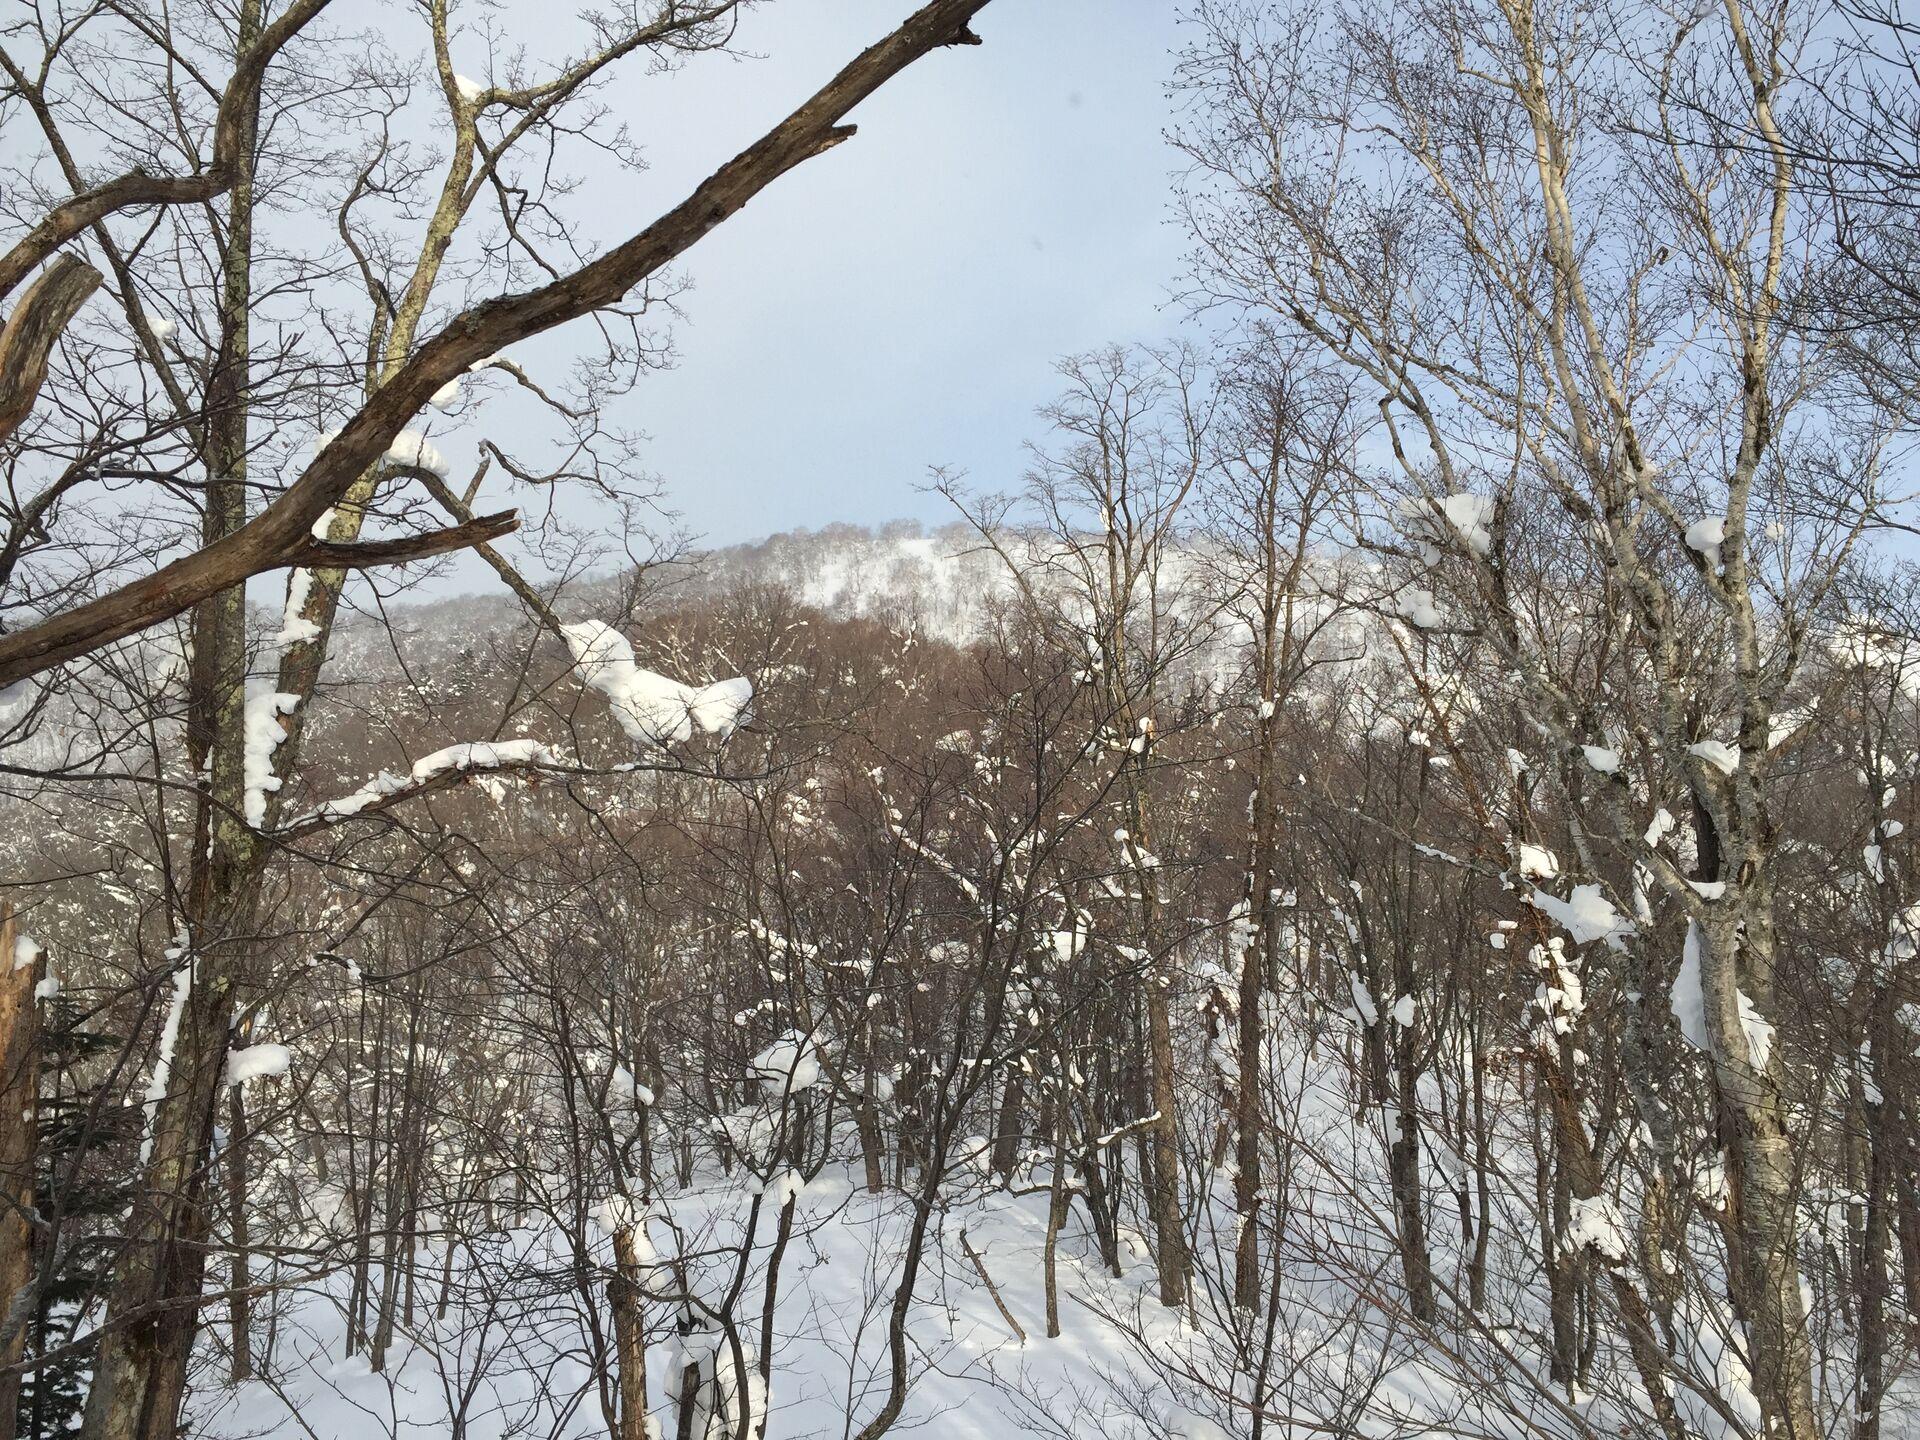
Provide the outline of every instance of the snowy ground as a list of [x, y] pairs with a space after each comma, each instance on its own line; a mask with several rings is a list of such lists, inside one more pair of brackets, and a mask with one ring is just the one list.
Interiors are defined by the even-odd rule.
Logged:
[[[528, 1231], [516, 1234], [494, 1259], [492, 1295], [469, 1292], [438, 1322], [425, 1295], [414, 1334], [396, 1341], [384, 1375], [370, 1374], [364, 1357], [343, 1358], [346, 1276], [297, 1298], [280, 1321], [276, 1368], [282, 1377], [199, 1394], [195, 1431], [231, 1440], [259, 1435], [572, 1436], [605, 1435], [576, 1296], [551, 1280], [571, 1263], [565, 1238]], [[1131, 1376], [1145, 1379], [1136, 1346], [1110, 1316], [1143, 1319], [1148, 1335], [1173, 1343], [1181, 1319], [1144, 1299], [1152, 1274], [1137, 1236], [1125, 1279], [1105, 1276], [1087, 1235], [1076, 1224], [1062, 1240], [1063, 1337], [1046, 1340], [1042, 1275], [1045, 1197], [991, 1194], [948, 1210], [922, 1284], [911, 1333], [918, 1352], [908, 1406], [896, 1431], [953, 1440], [1021, 1434], [1167, 1435], [1172, 1425], [1144, 1427], [1125, 1411]], [[767, 1436], [838, 1436], [851, 1433], [886, 1393], [885, 1314], [897, 1265], [904, 1204], [897, 1196], [869, 1196], [844, 1173], [822, 1176], [806, 1189], [782, 1274]], [[717, 1240], [744, 1202], [739, 1186], [723, 1185], [674, 1199], [674, 1223], [689, 1234], [708, 1229]], [[975, 1273], [960, 1240], [962, 1228], [1028, 1339], [1015, 1336]], [[652, 1404], [664, 1410], [668, 1346], [648, 1352]], [[1197, 1438], [1221, 1433], [1163, 1408], [1160, 1416]], [[437, 1276], [442, 1255], [423, 1256], [422, 1274]], [[757, 1275], [743, 1309], [758, 1318]], [[666, 1232], [657, 1220], [650, 1226], [664, 1251]]]
[[[1284, 1173], [1267, 1182], [1284, 1201], [1263, 1313], [1237, 1312], [1229, 1301], [1235, 1229], [1230, 1170], [1188, 1176], [1198, 1204], [1194, 1300], [1184, 1313], [1160, 1307], [1144, 1237], [1121, 1230], [1121, 1276], [1107, 1273], [1078, 1200], [1060, 1242], [1061, 1337], [1045, 1337], [1045, 1164], [1010, 1194], [963, 1161], [935, 1220], [910, 1322], [911, 1382], [904, 1412], [890, 1433], [950, 1440], [1029, 1434], [1071, 1440], [1218, 1440], [1252, 1433], [1246, 1398], [1260, 1394], [1266, 1440], [1342, 1435], [1394, 1440], [1439, 1434], [1537, 1440], [1644, 1433], [1648, 1403], [1621, 1346], [1600, 1346], [1582, 1390], [1548, 1379], [1542, 1275], [1528, 1239], [1538, 1224], [1523, 1131], [1506, 1124], [1493, 1158], [1492, 1249], [1478, 1306], [1464, 1295], [1469, 1250], [1448, 1210], [1463, 1162], [1429, 1129], [1430, 1236], [1440, 1316], [1422, 1327], [1407, 1316], [1381, 1165], [1390, 1116], [1354, 1102], [1350, 1067], [1299, 1026], [1275, 1026], [1268, 1064], [1287, 1119]], [[255, 1320], [255, 1352], [272, 1326], [270, 1374], [236, 1388], [222, 1383], [224, 1335], [213, 1325], [190, 1412], [195, 1437], [393, 1436], [433, 1440], [558, 1440], [607, 1435], [613, 1384], [605, 1291], [616, 1212], [577, 1201], [559, 1184], [544, 1213], [580, 1213], [572, 1226], [499, 1217], [454, 1254], [445, 1315], [438, 1314], [444, 1250], [422, 1247], [412, 1324], [396, 1335], [383, 1374], [346, 1350], [347, 1272], [284, 1295]], [[888, 1388], [887, 1315], [899, 1273], [910, 1205], [899, 1193], [867, 1194], [857, 1170], [835, 1164], [802, 1188], [780, 1274], [763, 1433], [770, 1440], [852, 1437], [880, 1406]], [[695, 1295], [714, 1305], [733, 1287], [749, 1393], [757, 1393], [763, 1285], [785, 1182], [768, 1184], [744, 1272], [738, 1257], [757, 1187], [738, 1170], [660, 1197], [645, 1227], [661, 1291], [676, 1289], [676, 1261]], [[1751, 1436], [1758, 1416], [1702, 1221], [1692, 1241], [1699, 1261], [1672, 1300], [1674, 1401], [1691, 1434], [1706, 1440]], [[679, 1342], [670, 1305], [649, 1303], [648, 1402], [666, 1437], [677, 1433], [669, 1382], [690, 1355], [713, 1364], [714, 1341]], [[1629, 1220], [1613, 1201], [1581, 1210], [1566, 1244], [1610, 1250]], [[1004, 1317], [967, 1251], [971, 1244], [1013, 1320]], [[316, 1202], [314, 1244], [337, 1229]], [[723, 1424], [694, 1429], [703, 1440], [735, 1434]], [[723, 1377], [734, 1374], [731, 1349], [720, 1348]]]

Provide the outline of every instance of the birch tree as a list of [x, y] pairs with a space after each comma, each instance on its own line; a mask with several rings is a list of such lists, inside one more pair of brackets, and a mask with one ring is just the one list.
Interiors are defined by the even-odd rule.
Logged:
[[[1182, 143], [1193, 164], [1185, 195], [1199, 249], [1196, 290], [1309, 337], [1378, 399], [1377, 437], [1402, 509], [1380, 515], [1449, 599], [1411, 609], [1415, 624], [1472, 626], [1514, 681], [1503, 697], [1571, 759], [1605, 754], [1615, 695], [1650, 686], [1648, 775], [1611, 772], [1580, 801], [1579, 822], [1613, 854], [1640, 867], [1687, 924], [1706, 1069], [1721, 1109], [1735, 1205], [1727, 1297], [1751, 1329], [1750, 1371], [1768, 1434], [1814, 1436], [1813, 1364], [1802, 1297], [1795, 1069], [1774, 1036], [1783, 1010], [1774, 880], [1779, 838], [1769, 752], [1782, 699], [1832, 613], [1830, 584], [1863, 534], [1887, 519], [1885, 429], [1844, 409], [1831, 352], [1788, 323], [1823, 217], [1802, 188], [1780, 118], [1812, 13], [1731, 1], [1675, 20], [1659, 8], [1493, 4], [1338, 7], [1327, 13], [1251, 4], [1206, 4], [1181, 79], [1198, 103]], [[1507, 583], [1508, 517], [1516, 506], [1554, 507], [1603, 575], [1628, 648], [1617, 690], [1573, 689], [1554, 665], [1554, 616], [1520, 608]], [[1647, 837], [1648, 796], [1686, 803], [1712, 857], [1711, 873], [1690, 873]], [[1693, 596], [1714, 616], [1705, 633], [1688, 619]]]

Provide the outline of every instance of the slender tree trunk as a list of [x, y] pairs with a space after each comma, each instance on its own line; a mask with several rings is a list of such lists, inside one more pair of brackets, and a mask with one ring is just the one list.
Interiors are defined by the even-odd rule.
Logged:
[[[1436, 1315], [1430, 1246], [1427, 1238], [1425, 1193], [1421, 1168], [1419, 1028], [1423, 1023], [1420, 1009], [1416, 1005], [1410, 1024], [1402, 1025], [1389, 1017], [1383, 1002], [1378, 1030], [1393, 1024], [1390, 1045], [1395, 1071], [1395, 1091], [1397, 1095], [1397, 1131], [1390, 1149], [1390, 1177], [1398, 1208], [1407, 1279], [1415, 1319], [1432, 1320]], [[1410, 949], [1405, 943], [1394, 946], [1394, 999], [1412, 994], [1415, 986]]]
[[421, 1011], [417, 996], [408, 995], [405, 1059], [400, 1080], [397, 1113], [390, 1126], [387, 1142], [389, 1154], [387, 1181], [382, 1206], [381, 1282], [370, 1361], [373, 1373], [384, 1372], [387, 1352], [392, 1343], [401, 1277], [405, 1223], [402, 1215], [415, 1163], [413, 1140], [415, 1131], [414, 1114], [419, 1105], [416, 1089]]
[[1550, 1377], [1571, 1390], [1576, 1380], [1577, 1346], [1572, 1256], [1568, 1253], [1565, 1237], [1570, 1233], [1572, 1195], [1554, 1126], [1543, 1126], [1542, 1147], [1538, 1158], [1543, 1204], [1541, 1208], [1541, 1235], [1543, 1266], [1548, 1278], [1551, 1349]]
[[1150, 1075], [1156, 1119], [1149, 1128], [1152, 1142], [1153, 1170], [1150, 1205], [1156, 1231], [1159, 1298], [1162, 1304], [1176, 1309], [1186, 1303], [1189, 1260], [1180, 1201], [1175, 1088], [1175, 1059], [1171, 1035], [1166, 979], [1157, 965], [1146, 976]]
[[1712, 1044], [1711, 1066], [1729, 1125], [1728, 1143], [1734, 1229], [1740, 1244], [1741, 1297], [1747, 1309], [1751, 1352], [1749, 1361], [1768, 1434], [1776, 1440], [1817, 1440], [1812, 1390], [1812, 1352], [1800, 1282], [1797, 1203], [1800, 1185], [1781, 1084], [1784, 1072], [1776, 1043], [1762, 1064], [1753, 1052], [1739, 1008], [1743, 994], [1764, 1015], [1775, 1014], [1770, 896], [1749, 895], [1744, 916], [1720, 916], [1700, 928], [1700, 975], [1704, 1017]]
[[[1242, 953], [1238, 990], [1237, 1036], [1238, 1062], [1235, 1104], [1235, 1200], [1238, 1229], [1235, 1251], [1234, 1304], [1250, 1314], [1257, 1313], [1264, 1289], [1260, 1272], [1259, 1211], [1261, 1196], [1261, 1086], [1264, 1043], [1262, 1009], [1267, 983], [1267, 958], [1277, 947], [1277, 922], [1273, 901], [1277, 815], [1274, 791], [1275, 724], [1271, 710], [1272, 660], [1264, 661], [1263, 706], [1255, 770], [1254, 821], [1246, 903], [1251, 931]], [[1271, 625], [1264, 650], [1271, 656]]]
[[995, 1175], [1004, 1183], [1010, 1183], [1019, 1160], [1020, 1143], [1024, 1134], [1025, 1089], [1023, 1076], [1017, 1068], [1010, 1068], [997, 1111], [995, 1137], [992, 1155], [992, 1165]]
[[[885, 1141], [878, 1110], [869, 1093], [856, 1102], [856, 1124], [860, 1142], [865, 1184], [869, 1194], [879, 1194], [884, 1188], [884, 1171]], [[869, 1067], [865, 1082], [870, 1093], [873, 1077]]]
[[1388, 1039], [1390, 1001], [1385, 996], [1389, 985], [1376, 967], [1370, 967], [1363, 952], [1360, 967], [1364, 983], [1375, 998], [1377, 1013], [1374, 1023], [1366, 1025], [1364, 1039], [1366, 1079], [1374, 1102], [1391, 1112], [1388, 1140], [1388, 1179], [1395, 1212], [1397, 1242], [1410, 1311], [1416, 1320], [1431, 1321], [1436, 1313], [1419, 1168], [1420, 1138], [1409, 1066], [1395, 1058], [1404, 1052], [1400, 1043]]
[[1436, 1313], [1430, 1254], [1426, 1234], [1425, 1211], [1419, 1161], [1421, 1144], [1417, 1119], [1404, 1096], [1396, 1115], [1396, 1133], [1389, 1150], [1389, 1180], [1395, 1199], [1404, 1269], [1413, 1315], [1418, 1320], [1431, 1321]]
[[[1865, 1212], [1861, 1250], [1855, 1271], [1860, 1307], [1856, 1346], [1855, 1440], [1880, 1440], [1887, 1343], [1886, 1309], [1889, 1296], [1888, 1272], [1891, 1231], [1889, 1220], [1890, 1178], [1889, 1149], [1882, 1131], [1886, 1119], [1884, 1102], [1869, 1096], [1866, 1108], [1867, 1121], [1864, 1131], [1868, 1160], [1865, 1182]], [[1873, 1024], [1872, 1059], [1876, 1082], [1884, 1079], [1882, 1040], [1887, 1039], [1885, 1023]], [[1890, 1009], [1883, 990], [1877, 991], [1873, 1014], [1878, 1018]]]
[[937, 1133], [932, 1137], [930, 1162], [923, 1171], [896, 1286], [889, 1311], [887, 1335], [889, 1370], [889, 1390], [878, 1412], [855, 1434], [855, 1440], [876, 1440], [890, 1430], [904, 1409], [909, 1377], [909, 1362], [906, 1329], [914, 1294], [924, 1257], [927, 1231], [938, 1196], [939, 1178], [947, 1158], [947, 1141]]
[[695, 1433], [696, 1418], [699, 1407], [700, 1365], [688, 1363], [681, 1372], [677, 1400], [677, 1440], [697, 1440]]
[[1473, 1079], [1475, 1206], [1477, 1223], [1469, 1272], [1470, 1302], [1477, 1311], [1484, 1306], [1492, 1215], [1492, 1189], [1491, 1178], [1493, 1167], [1491, 1125], [1486, 1106], [1484, 1054], [1476, 1043], [1472, 1059]]
[[619, 1423], [616, 1440], [648, 1440], [648, 1430], [645, 1332], [642, 1305], [644, 1271], [634, 1235], [628, 1227], [622, 1225], [614, 1234], [615, 1273], [608, 1281], [608, 1294], [614, 1327], [620, 1398]]
[[[10, 904], [0, 899], [0, 1328], [0, 1372], [23, 1358], [30, 1320], [40, 1306], [21, 1307], [19, 1302], [34, 1284], [36, 1238], [30, 1217], [34, 1213], [40, 1055], [40, 1022], [37, 989], [46, 969], [43, 950], [23, 964], [16, 959], [16, 927]], [[14, 1440], [20, 1385], [19, 1373], [0, 1373], [0, 1440]]]
[[224, 1157], [231, 1242], [229, 1316], [232, 1380], [237, 1383], [252, 1378], [249, 1289], [250, 1285], [249, 1245], [247, 1123], [242, 1085], [228, 1086], [228, 1143]]
[[[1662, 1434], [1669, 1440], [1689, 1440], [1689, 1432], [1680, 1420], [1674, 1401], [1674, 1383], [1644, 1298], [1624, 1269], [1623, 1258], [1604, 1257], [1607, 1280], [1628, 1339], [1630, 1354]], [[1574, 1199], [1591, 1200], [1603, 1193], [1600, 1165], [1580, 1115], [1580, 1107], [1557, 1054], [1543, 1049], [1538, 1056], [1540, 1086], [1546, 1094], [1548, 1118], [1557, 1135], [1561, 1169]]]
[[1068, 1197], [1065, 1184], [1066, 1162], [1065, 1104], [1056, 1104], [1054, 1108], [1053, 1159], [1049, 1190], [1048, 1218], [1043, 1253], [1043, 1272], [1047, 1338], [1058, 1338], [1061, 1333], [1059, 1313], [1057, 1271], [1057, 1240], [1067, 1214]]
[[798, 1197], [789, 1194], [782, 1205], [777, 1225], [775, 1242], [769, 1254], [763, 1299], [760, 1350], [758, 1361], [762, 1381], [770, 1381], [774, 1339], [774, 1326], [780, 1270], [792, 1233]]

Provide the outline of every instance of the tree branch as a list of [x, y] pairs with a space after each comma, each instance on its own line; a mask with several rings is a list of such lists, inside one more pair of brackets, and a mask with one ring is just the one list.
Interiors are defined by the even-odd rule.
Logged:
[[292, 562], [283, 558], [304, 544], [313, 522], [379, 459], [399, 430], [425, 407], [439, 388], [504, 347], [615, 303], [735, 213], [782, 174], [855, 133], [840, 121], [851, 109], [916, 60], [946, 45], [978, 43], [967, 24], [989, 0], [931, 0], [888, 36], [866, 50], [763, 137], [720, 167], [674, 208], [641, 232], [570, 275], [534, 290], [487, 300], [454, 318], [381, 388], [280, 497], [237, 532], [92, 601], [0, 639], [0, 687], [175, 615], [256, 573]]
[[7, 437], [26, 419], [45, 379], [51, 350], [74, 315], [102, 281], [98, 270], [73, 255], [61, 256], [30, 287], [0, 331], [0, 439]]
[[519, 521], [515, 509], [467, 519], [455, 526], [418, 535], [387, 540], [340, 543], [315, 539], [271, 568], [292, 567], [360, 569], [405, 563], [467, 548], [482, 546], [517, 529]]
[[56, 207], [0, 257], [0, 297], [4, 297], [49, 255], [96, 222], [120, 210], [146, 205], [191, 203], [209, 199], [228, 189], [234, 180], [239, 149], [249, 130], [245, 122], [269, 64], [282, 46], [325, 8], [332, 0], [295, 0], [288, 10], [262, 33], [258, 42], [239, 59], [223, 93], [215, 119], [213, 156], [205, 169], [186, 176], [155, 176], [137, 168], [76, 195]]

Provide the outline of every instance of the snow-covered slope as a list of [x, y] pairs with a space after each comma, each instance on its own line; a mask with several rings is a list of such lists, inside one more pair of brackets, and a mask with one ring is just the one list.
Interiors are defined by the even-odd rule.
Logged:
[[[348, 1280], [297, 1295], [280, 1322], [278, 1374], [209, 1393], [195, 1411], [196, 1433], [225, 1438], [271, 1434], [509, 1437], [605, 1436], [581, 1296], [563, 1280], [573, 1261], [573, 1238], [553, 1228], [510, 1231], [484, 1265], [456, 1280], [447, 1315], [438, 1316], [438, 1283], [421, 1295], [413, 1333], [396, 1338], [383, 1374], [371, 1373], [364, 1355], [346, 1359], [342, 1319]], [[940, 1226], [911, 1326], [918, 1356], [900, 1431], [960, 1440], [1057, 1431], [1139, 1440], [1176, 1433], [1208, 1438], [1225, 1433], [1167, 1399], [1146, 1419], [1126, 1412], [1125, 1391], [1106, 1382], [1139, 1368], [1126, 1321], [1144, 1314], [1150, 1341], [1177, 1343], [1180, 1317], [1143, 1303], [1151, 1272], [1136, 1236], [1130, 1273], [1118, 1281], [1102, 1275], [1089, 1238], [1074, 1232], [1063, 1241], [1062, 1288], [1074, 1296], [1061, 1338], [1046, 1339], [1040, 1262], [1046, 1197], [988, 1193], [957, 1204], [936, 1222]], [[885, 1316], [896, 1274], [908, 1203], [896, 1194], [869, 1196], [838, 1169], [816, 1179], [802, 1194], [778, 1304], [766, 1434], [784, 1437], [840, 1436], [850, 1416], [870, 1413], [886, 1391]], [[745, 1202], [740, 1186], [718, 1182], [672, 1200], [673, 1225], [715, 1247], [737, 1240]], [[651, 1415], [674, 1433], [667, 1374], [677, 1364], [671, 1344], [649, 1350]], [[971, 1247], [1025, 1338], [1010, 1328], [967, 1255]], [[437, 1280], [443, 1254], [429, 1245], [420, 1269]], [[606, 1251], [608, 1243], [590, 1228], [584, 1239]], [[664, 1251], [668, 1231], [656, 1220], [652, 1227]], [[697, 1354], [712, 1365], [710, 1341]]]

